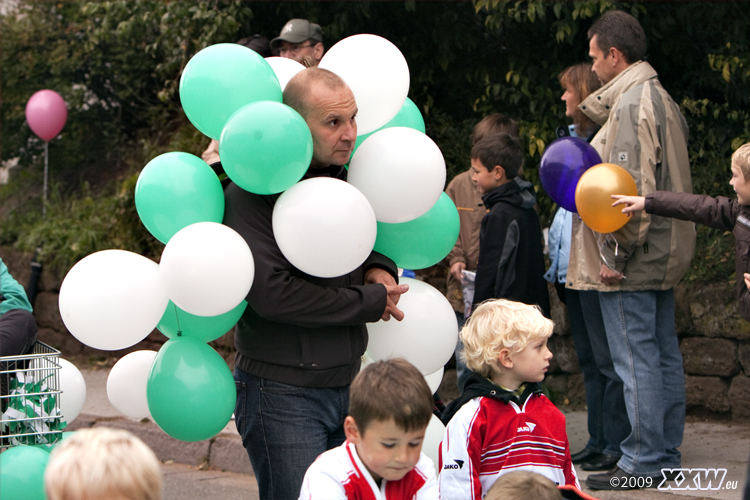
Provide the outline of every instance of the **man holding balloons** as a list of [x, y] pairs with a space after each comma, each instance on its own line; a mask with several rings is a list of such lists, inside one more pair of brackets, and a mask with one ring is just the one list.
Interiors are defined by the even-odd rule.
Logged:
[[[692, 260], [696, 232], [692, 223], [642, 214], [632, 218], [621, 228], [608, 234], [597, 233], [575, 217], [567, 286], [574, 289], [598, 291], [610, 350], [616, 372], [624, 382], [624, 395], [632, 430], [621, 446], [623, 454], [616, 468], [609, 472], [588, 476], [587, 485], [593, 489], [621, 489], [625, 485], [636, 485], [632, 477], [661, 477], [662, 468], [680, 468], [681, 458], [677, 448], [682, 442], [685, 408], [685, 384], [682, 360], [675, 328], [673, 286], [679, 282]], [[623, 11], [612, 11], [603, 15], [589, 30], [590, 50], [594, 71], [604, 85], [581, 103], [579, 109], [602, 127], [591, 142], [604, 161], [624, 168], [634, 179], [640, 195], [644, 196], [656, 190], [692, 192], [687, 146], [688, 131], [686, 122], [678, 107], [660, 84], [656, 71], [643, 59], [647, 50], [645, 33], [636, 19]]]
[[[238, 391], [236, 413], [237, 425], [257, 477], [261, 499], [297, 498], [306, 469], [321, 453], [344, 442], [343, 422], [348, 410], [348, 387], [360, 367], [360, 360], [367, 344], [366, 322], [404, 318], [397, 305], [400, 296], [409, 286], [396, 284], [397, 269], [391, 260], [375, 252], [359, 267], [347, 275], [330, 278], [311, 276], [292, 265], [282, 253], [275, 239], [272, 222], [273, 210], [279, 195], [257, 195], [231, 184], [225, 191], [226, 205], [224, 223], [245, 237], [255, 259], [255, 281], [247, 299], [249, 306], [237, 325], [235, 340], [237, 348], [235, 375]], [[310, 67], [293, 77], [284, 89], [284, 102], [299, 112], [311, 130], [313, 146], [312, 161], [304, 179], [324, 177], [346, 179], [345, 165], [352, 154], [357, 133], [357, 105], [352, 92], [343, 80], [329, 71]]]

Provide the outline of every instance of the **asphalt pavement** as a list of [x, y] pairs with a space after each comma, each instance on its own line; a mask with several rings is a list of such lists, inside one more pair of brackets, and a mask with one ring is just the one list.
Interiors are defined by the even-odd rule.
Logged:
[[[84, 369], [82, 373], [88, 386], [86, 402], [80, 416], [70, 424], [69, 430], [93, 426], [107, 426], [127, 429], [138, 436], [153, 449], [158, 458], [163, 462], [164, 482], [164, 499], [201, 500], [209, 497], [213, 500], [232, 499], [255, 500], [259, 498], [257, 484], [248, 459], [232, 420], [221, 433], [211, 439], [195, 443], [182, 442], [168, 436], [150, 419], [137, 420], [124, 416], [110, 404], [106, 394], [107, 369], [96, 370]], [[702, 489], [669, 491], [650, 489], [608, 492], [583, 490], [602, 500], [686, 500], [705, 499], [736, 500], [741, 498], [745, 480], [745, 471], [750, 453], [750, 422], [708, 421], [689, 419], [686, 423], [683, 444], [681, 448], [684, 469], [727, 469], [720, 485], [714, 481], [710, 490], [703, 482]], [[581, 411], [565, 412], [571, 450], [576, 451], [583, 447], [588, 437], [586, 429], [586, 413]], [[446, 370], [444, 384], [450, 384], [455, 377], [454, 370]], [[588, 473], [577, 468], [578, 475], [582, 485]], [[685, 487], [691, 482], [689, 478], [679, 486]]]

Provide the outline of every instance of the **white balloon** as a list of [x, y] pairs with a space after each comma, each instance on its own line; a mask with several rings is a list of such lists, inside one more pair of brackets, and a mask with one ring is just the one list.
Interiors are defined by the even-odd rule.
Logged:
[[305, 68], [305, 66], [292, 59], [276, 56], [264, 58], [269, 64], [278, 78], [282, 91], [284, 90], [286, 85], [292, 77]]
[[401, 322], [393, 320], [367, 324], [369, 339], [367, 351], [374, 361], [401, 357], [413, 364], [424, 374], [432, 374], [444, 366], [454, 352], [458, 334], [458, 326], [455, 314], [451, 305], [443, 294], [429, 284], [410, 278], [400, 278], [400, 284], [409, 284], [409, 291], [401, 295], [398, 306], [404, 314], [404, 318]]
[[374, 362], [374, 361], [370, 355], [366, 352], [362, 355], [361, 360], [361, 366], [360, 371], [370, 364]]
[[107, 395], [110, 402], [116, 409], [127, 416], [139, 419], [150, 417], [147, 399], [147, 382], [150, 371], [157, 352], [149, 350], [142, 350], [133, 352], [123, 357], [112, 367], [107, 380]]
[[61, 393], [59, 397], [60, 412], [63, 420], [69, 424], [77, 418], [85, 403], [87, 391], [85, 380], [77, 367], [72, 363], [64, 359], [60, 358], [59, 380]]
[[223, 314], [235, 308], [244, 300], [252, 285], [254, 277], [254, 260], [250, 249], [244, 239], [235, 231], [227, 226], [212, 222], [200, 222], [188, 226], [177, 232], [170, 240], [163, 251], [160, 264], [160, 272], [164, 288], [169, 298], [181, 309], [189, 313], [200, 316], [215, 316]]
[[320, 62], [319, 67], [330, 70], [342, 78], [352, 90], [358, 107], [357, 122], [359, 135], [371, 132], [383, 126], [395, 116], [404, 104], [408, 93], [410, 78], [408, 65], [403, 55], [397, 47], [385, 38], [369, 34], [359, 34], [343, 39], [328, 50]]
[[437, 392], [442, 382], [444, 371], [444, 367], [441, 367], [438, 371], [429, 375], [425, 375], [425, 379], [430, 389], [433, 394]]
[[344, 275], [359, 267], [371, 253], [376, 239], [377, 223], [372, 208], [363, 194], [353, 186], [338, 179], [321, 177], [304, 180], [283, 193], [276, 202], [273, 212], [272, 222], [274, 235], [279, 248], [292, 265], [309, 275], [328, 278]]
[[436, 472], [440, 472], [437, 468], [439, 465], [439, 451], [446, 429], [441, 420], [433, 414], [426, 430], [422, 446], [422, 452], [430, 458], [434, 463], [436, 468]]
[[406, 127], [392, 127], [378, 131], [364, 141], [355, 152], [351, 160], [347, 181], [358, 188], [366, 197], [372, 206], [378, 221], [389, 223], [402, 223], [418, 218], [434, 206], [442, 193], [446, 178], [446, 168], [443, 156], [437, 145], [427, 136], [419, 131]]
[[65, 326], [79, 341], [93, 348], [105, 350], [117, 350], [129, 347], [144, 339], [157, 325], [167, 307], [168, 299], [159, 277], [159, 265], [143, 256], [123, 250], [104, 250], [90, 255], [81, 260], [68, 272], [61, 286], [59, 297], [59, 310]]

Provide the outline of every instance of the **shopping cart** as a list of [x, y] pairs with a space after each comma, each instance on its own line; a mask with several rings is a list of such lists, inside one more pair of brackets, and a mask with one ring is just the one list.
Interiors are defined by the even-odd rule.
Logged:
[[15, 356], [0, 356], [0, 448], [23, 445], [53, 444], [61, 439], [62, 430], [65, 424], [60, 413], [60, 351], [38, 341], [30, 354]]

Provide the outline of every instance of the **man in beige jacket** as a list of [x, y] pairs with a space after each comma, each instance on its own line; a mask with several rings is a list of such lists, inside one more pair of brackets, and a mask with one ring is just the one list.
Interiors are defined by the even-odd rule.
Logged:
[[[682, 441], [685, 409], [685, 380], [674, 320], [674, 288], [690, 265], [695, 244], [695, 232], [693, 223], [639, 213], [620, 230], [606, 235], [596, 233], [579, 220], [574, 220], [567, 287], [598, 292], [610, 351], [616, 372], [623, 381], [625, 402], [632, 431], [621, 444], [622, 456], [616, 468], [609, 472], [588, 476], [587, 485], [593, 489], [623, 489], [660, 485], [663, 469], [680, 467], [681, 459], [678, 449]], [[593, 69], [604, 85], [580, 104], [579, 109], [602, 127], [591, 142], [605, 162], [620, 165], [632, 175], [642, 196], [657, 190], [692, 192], [687, 146], [688, 132], [687, 124], [678, 107], [661, 85], [656, 72], [643, 58], [646, 53], [646, 34], [636, 19], [623, 11], [610, 11], [599, 18], [589, 30], [589, 54], [593, 61]]]

